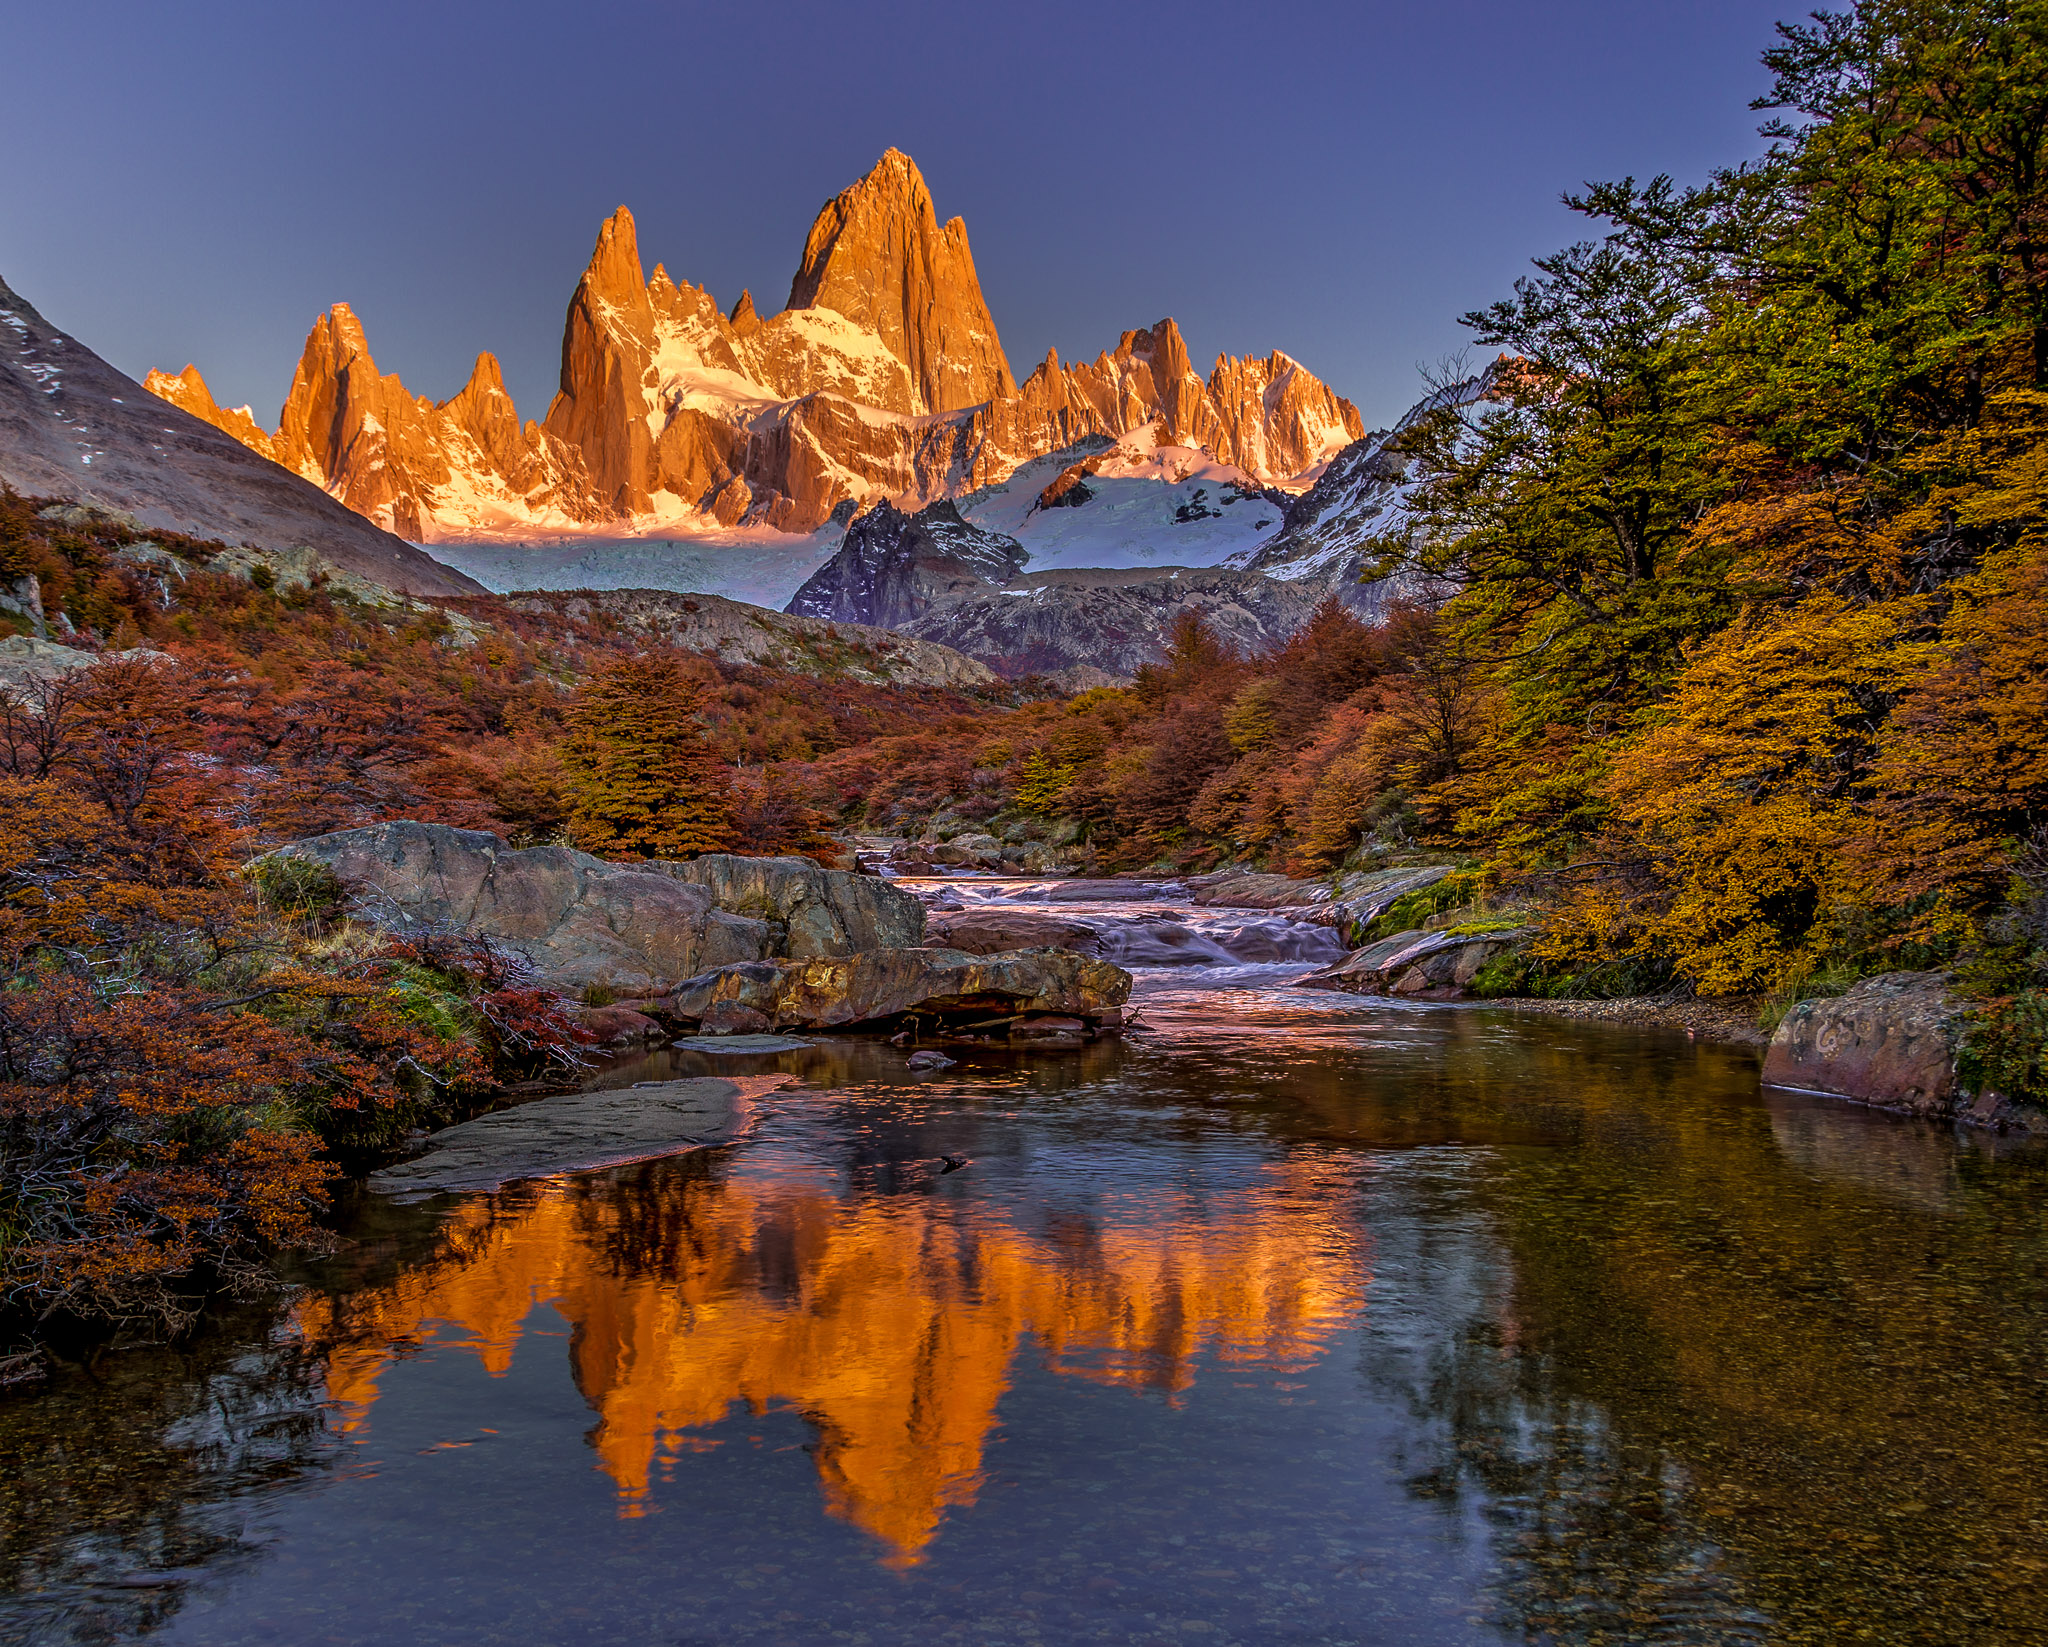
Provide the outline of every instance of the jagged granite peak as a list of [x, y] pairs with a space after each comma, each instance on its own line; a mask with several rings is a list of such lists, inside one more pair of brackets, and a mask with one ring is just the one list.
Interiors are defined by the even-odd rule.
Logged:
[[632, 213], [621, 205], [601, 227], [592, 256], [569, 304], [563, 334], [559, 388], [541, 424], [550, 435], [579, 452], [596, 498], [615, 518], [649, 511], [652, 437], [645, 417], [646, 379], [654, 349], [654, 311], [640, 261]]
[[[378, 527], [269, 458], [214, 419], [196, 415], [172, 397], [152, 393], [45, 320], [25, 299], [0, 280], [0, 482], [26, 495], [59, 497], [132, 516], [143, 525], [270, 551], [310, 552], [336, 568], [391, 589], [424, 595], [481, 593], [481, 586]], [[202, 406], [213, 405], [196, 370], [162, 382]]]
[[824, 205], [813, 224], [789, 296], [789, 309], [830, 309], [875, 334], [911, 371], [921, 414], [955, 411], [1016, 393], [1016, 386], [978, 282], [964, 221], [957, 216], [940, 227], [924, 177], [909, 156], [890, 147], [865, 177]]
[[939, 501], [911, 515], [885, 501], [852, 520], [838, 553], [805, 583], [785, 609], [789, 614], [892, 628], [905, 627], [940, 603], [1004, 586], [1021, 572], [1027, 554], [1017, 540], [978, 528], [963, 519], [951, 501]]
[[1363, 421], [1355, 405], [1337, 394], [1294, 359], [1277, 351], [1265, 358], [1218, 356], [1205, 388], [1208, 418], [1197, 442], [1250, 473], [1272, 480], [1299, 480], [1331, 457], [1333, 450], [1364, 436]]
[[1364, 432], [1358, 410], [1285, 354], [1241, 360], [1220, 355], [1206, 385], [1194, 372], [1179, 327], [1170, 316], [1147, 328], [1123, 332], [1115, 351], [1099, 354], [1093, 362], [1063, 364], [1052, 350], [1011, 397], [973, 412], [960, 442], [966, 486], [991, 485], [1031, 459], [1095, 436], [1118, 438], [1155, 424], [1160, 444], [1199, 448], [1267, 483], [1307, 484], [1320, 464]]
[[277, 462], [277, 450], [271, 436], [258, 425], [250, 407], [222, 408], [216, 402], [196, 365], [188, 363], [181, 373], [174, 375], [152, 369], [143, 380], [143, 388], [227, 434], [263, 456]]
[[579, 294], [593, 301], [607, 303], [638, 318], [651, 319], [651, 311], [637, 243], [637, 229], [630, 210], [621, 204], [600, 228], [592, 256], [579, 283]]
[[521, 425], [492, 361], [453, 399], [437, 405], [377, 372], [359, 323], [343, 304], [314, 324], [278, 435], [210, 404], [195, 373], [151, 376], [151, 387], [378, 521], [421, 541], [604, 528], [640, 535], [712, 522], [809, 533], [841, 507], [891, 499], [907, 508], [997, 485], [1023, 464], [1084, 441], [1153, 431], [1156, 444], [1207, 452], [1263, 485], [1306, 486], [1331, 455], [1363, 432], [1356, 410], [1287, 356], [1218, 360], [1206, 383], [1193, 370], [1184, 338], [1171, 318], [1124, 334], [1115, 350], [1072, 365], [1050, 352], [1021, 386], [1013, 382], [958, 219], [941, 227], [915, 164], [892, 149], [862, 181], [829, 202], [810, 231], [788, 309], [763, 319], [746, 292], [729, 309], [659, 265], [644, 279], [633, 214], [622, 206], [603, 223], [564, 318], [559, 388], [542, 420]]
[[444, 403], [410, 395], [397, 376], [379, 373], [358, 316], [339, 303], [314, 322], [274, 435], [264, 435], [246, 411], [217, 408], [195, 368], [174, 379], [154, 372], [146, 387], [300, 475], [370, 520], [417, 542], [442, 536], [451, 521], [530, 518], [548, 511], [570, 520], [590, 513], [580, 454], [559, 445], [531, 422], [522, 426], [494, 354], [481, 353], [464, 388]]
[[472, 439], [500, 473], [511, 473], [522, 460], [524, 434], [514, 402], [505, 387], [501, 366], [496, 356], [488, 351], [479, 353], [471, 375], [463, 389], [445, 403], [445, 410]]

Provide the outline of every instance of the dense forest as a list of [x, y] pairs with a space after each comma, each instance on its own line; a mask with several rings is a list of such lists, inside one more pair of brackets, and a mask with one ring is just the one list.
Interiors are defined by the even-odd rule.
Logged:
[[569, 1055], [571, 1017], [489, 944], [375, 941], [334, 917], [332, 889], [256, 861], [269, 844], [378, 818], [418, 817], [628, 857], [719, 849], [841, 855], [846, 831], [917, 833], [997, 824], [1063, 841], [1101, 870], [1250, 863], [1312, 877], [1425, 856], [1459, 863], [1458, 896], [1522, 909], [1542, 935], [1489, 984], [1505, 992], [1749, 996], [1764, 1013], [1885, 969], [1952, 967], [1982, 1004], [1968, 1043], [1971, 1079], [2048, 1096], [2048, 6], [1999, 0], [1874, 0], [1779, 31], [1761, 155], [1694, 186], [1623, 178], [1567, 197], [1588, 232], [1466, 323], [1487, 364], [1403, 437], [1411, 486], [1377, 571], [1422, 594], [1369, 628], [1335, 602], [1271, 655], [1237, 656], [1191, 618], [1134, 684], [1064, 698], [1026, 684], [975, 693], [862, 684], [843, 670], [737, 666], [664, 647], [565, 600], [378, 603], [322, 583], [208, 569], [222, 551], [35, 500], [0, 501], [0, 586], [33, 576], [64, 640], [100, 661], [0, 693], [0, 1285], [13, 1312], [178, 1316], [194, 1276], [234, 1279], [265, 1246], [312, 1237], [331, 1165]]

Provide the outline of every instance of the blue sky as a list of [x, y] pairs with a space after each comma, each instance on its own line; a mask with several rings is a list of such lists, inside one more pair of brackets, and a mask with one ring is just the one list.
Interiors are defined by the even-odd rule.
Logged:
[[942, 216], [965, 216], [986, 295], [1020, 377], [1050, 347], [1089, 358], [1126, 329], [1175, 315], [1202, 370], [1216, 353], [1293, 353], [1383, 424], [1415, 398], [1418, 368], [1463, 345], [1455, 315], [1504, 293], [1529, 259], [1579, 234], [1557, 195], [1589, 178], [1668, 171], [1687, 181], [1755, 152], [1761, 52], [1786, 4], [1442, 1], [1430, 4], [1123, 5], [523, 3], [183, 4], [39, 0], [9, 8], [10, 86], [0, 117], [0, 273], [55, 321], [130, 373], [198, 361], [219, 398], [273, 423], [309, 324], [334, 300], [356, 307], [381, 368], [438, 399], [459, 389], [478, 350], [496, 351], [523, 416], [540, 416], [556, 379], [562, 314], [602, 217], [622, 201], [635, 211], [643, 255], [731, 303], [744, 285], [765, 314], [781, 306], [814, 212], [893, 143], [919, 160]]

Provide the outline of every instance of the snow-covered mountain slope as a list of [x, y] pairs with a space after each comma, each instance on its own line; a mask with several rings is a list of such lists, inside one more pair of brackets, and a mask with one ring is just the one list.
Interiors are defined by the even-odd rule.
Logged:
[[979, 527], [1015, 538], [1027, 551], [1026, 570], [1035, 573], [1074, 568], [1211, 567], [1251, 552], [1282, 523], [1283, 500], [1251, 474], [1196, 447], [1162, 442], [1156, 421], [1113, 441], [1098, 440], [1028, 462], [1003, 481], [968, 494], [957, 504], [962, 517]]
[[1432, 394], [1407, 412], [1395, 429], [1367, 434], [1331, 459], [1314, 485], [1287, 505], [1280, 530], [1261, 544], [1230, 557], [1227, 565], [1295, 584], [1318, 593], [1334, 593], [1361, 614], [1376, 618], [1389, 601], [1424, 594], [1422, 584], [1410, 574], [1372, 580], [1364, 576], [1380, 555], [1382, 541], [1400, 535], [1408, 526], [1408, 465], [1401, 440], [1423, 418], [1445, 408], [1477, 401], [1486, 391], [1491, 374], [1482, 374]]
[[[1260, 650], [1292, 634], [1321, 597], [1313, 590], [1252, 571], [1144, 563], [1150, 539], [1128, 527], [1100, 538], [1070, 537], [1065, 546], [1081, 564], [1043, 569], [1019, 539], [968, 520], [949, 502], [936, 502], [913, 516], [882, 503], [851, 521], [839, 552], [804, 585], [787, 609], [809, 617], [878, 625], [947, 645], [981, 660], [1006, 677], [1070, 674], [1083, 667], [1117, 679], [1162, 656], [1167, 632], [1182, 611], [1201, 611], [1217, 633], [1234, 645]], [[1145, 532], [1162, 533], [1161, 512], [1179, 498], [1192, 526], [1208, 525], [1220, 515], [1197, 498], [1208, 490], [1194, 474], [1163, 479], [1125, 473], [1116, 447], [1104, 447], [1089, 484], [1103, 486], [1097, 499], [1026, 511], [1023, 531], [1047, 514], [1078, 515], [1129, 492], [1122, 514], [1103, 510], [1100, 521], [1136, 518]], [[1278, 506], [1255, 493], [1250, 497], [1265, 511], [1269, 527]], [[984, 518], [1004, 515], [1007, 500], [996, 499]]]
[[1402, 438], [1424, 415], [1483, 395], [1482, 376], [1434, 395], [1409, 412], [1396, 429], [1359, 438], [1324, 461], [1314, 486], [1292, 498], [1202, 451], [1164, 441], [1155, 422], [1116, 439], [1094, 438], [1024, 464], [1005, 480], [912, 515], [884, 503], [853, 518], [838, 552], [798, 592], [789, 611], [890, 627], [957, 648], [1007, 675], [1068, 673], [1086, 667], [1122, 677], [1162, 655], [1165, 637], [1179, 613], [1196, 609], [1232, 645], [1259, 650], [1283, 641], [1331, 594], [1375, 620], [1391, 602], [1429, 593], [1412, 574], [1366, 581], [1382, 537], [1408, 524], [1408, 481]]

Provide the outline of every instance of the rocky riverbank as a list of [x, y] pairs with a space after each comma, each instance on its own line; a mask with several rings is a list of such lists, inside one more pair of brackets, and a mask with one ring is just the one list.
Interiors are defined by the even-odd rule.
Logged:
[[1491, 1004], [1526, 1013], [1588, 1021], [1608, 1022], [1683, 1030], [1697, 1038], [1722, 1044], [1762, 1048], [1770, 1043], [1771, 1033], [1760, 1025], [1757, 1016], [1764, 1003], [1762, 997], [1745, 997], [1722, 1000], [1675, 1000], [1658, 997], [1633, 997], [1604, 1000], [1559, 1000], [1504, 998]]

